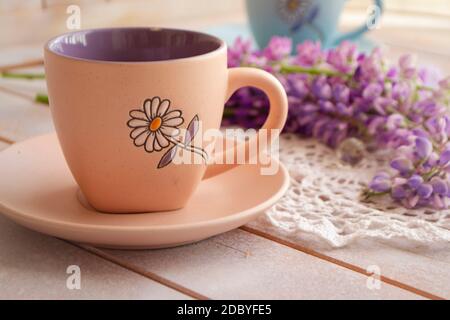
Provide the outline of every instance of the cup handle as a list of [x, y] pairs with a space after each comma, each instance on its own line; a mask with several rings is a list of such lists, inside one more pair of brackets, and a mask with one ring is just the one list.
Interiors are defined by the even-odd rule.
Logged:
[[[257, 150], [259, 142], [264, 135], [267, 142], [265, 146], [270, 146], [271, 140], [277, 138], [287, 119], [288, 105], [286, 93], [280, 82], [274, 76], [267, 72], [259, 69], [242, 67], [243, 68], [232, 68], [228, 69], [228, 87], [226, 97], [226, 102], [236, 90], [242, 87], [250, 86], [255, 87], [263, 91], [267, 94], [270, 104], [270, 108], [268, 116], [262, 128], [251, 138], [244, 143], [245, 152], [246, 156], [249, 155], [249, 150]], [[206, 179], [222, 173], [231, 169], [239, 165], [239, 163], [227, 164], [221, 164], [227, 151], [227, 150], [214, 154], [215, 161], [207, 167], [204, 177]], [[241, 144], [233, 146], [235, 156], [237, 147], [241, 148]]]
[[[333, 45], [337, 45], [341, 42], [345, 40], [352, 40], [369, 31], [369, 29], [366, 22], [365, 24], [361, 26], [357, 29], [340, 35], [335, 39], [333, 41]], [[383, 0], [374, 0], [374, 5], [380, 9], [379, 10], [380, 17], [383, 13], [384, 9]]]

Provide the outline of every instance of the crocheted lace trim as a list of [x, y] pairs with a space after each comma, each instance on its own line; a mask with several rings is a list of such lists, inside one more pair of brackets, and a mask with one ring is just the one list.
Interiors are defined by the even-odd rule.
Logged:
[[291, 134], [285, 134], [280, 139], [280, 159], [288, 168], [291, 178], [291, 184], [287, 193], [278, 203], [252, 224], [266, 229], [275, 227], [286, 236], [296, 239], [299, 233], [306, 232], [320, 237], [334, 247], [344, 246], [357, 239], [366, 238], [390, 239], [395, 240], [401, 238], [423, 243], [442, 241], [450, 242], [450, 210], [439, 211], [426, 208], [410, 210], [395, 203], [389, 198], [377, 199], [369, 203], [361, 201], [360, 194], [374, 173], [384, 163], [382, 154], [367, 154], [361, 162], [354, 166], [343, 164], [339, 159], [337, 152], [311, 139], [303, 139]]

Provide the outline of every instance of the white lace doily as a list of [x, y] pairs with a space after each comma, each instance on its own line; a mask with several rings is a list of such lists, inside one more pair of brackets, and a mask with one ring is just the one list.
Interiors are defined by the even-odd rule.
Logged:
[[430, 209], [420, 209], [414, 210], [406, 209], [394, 203], [388, 198], [378, 200], [372, 203], [365, 203], [361, 201], [360, 194], [380, 165], [381, 159], [373, 154], [369, 154], [359, 163], [354, 167], [341, 163], [335, 151], [310, 139], [303, 139], [291, 134], [283, 135], [280, 141], [280, 159], [288, 168], [291, 178], [291, 185], [285, 196], [272, 208], [252, 224], [266, 229], [274, 227], [286, 237], [296, 238], [299, 233], [311, 233], [325, 240], [334, 247], [341, 247], [359, 238], [372, 238], [397, 240], [401, 238], [427, 244], [434, 242], [450, 242], [450, 210], [438, 211]]

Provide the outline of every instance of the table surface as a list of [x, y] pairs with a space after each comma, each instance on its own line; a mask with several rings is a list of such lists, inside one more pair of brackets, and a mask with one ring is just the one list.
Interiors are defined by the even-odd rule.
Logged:
[[[106, 250], [78, 244], [43, 235], [19, 226], [0, 215], [0, 298], [40, 298], [73, 299], [77, 298], [156, 299], [401, 299], [450, 299], [450, 245], [438, 248], [431, 246], [424, 247], [406, 243], [386, 243], [378, 241], [362, 241], [337, 250], [328, 247], [304, 234], [299, 235], [296, 243], [283, 239], [281, 235], [245, 226], [195, 244], [169, 249], [134, 251]], [[45, 81], [28, 81], [0, 79], [0, 149], [29, 137], [54, 131], [48, 107], [33, 103], [31, 98], [36, 92], [45, 91]], [[415, 52], [422, 64], [435, 65], [444, 74], [450, 74], [450, 43], [448, 39], [448, 23], [434, 25], [431, 18], [426, 28], [405, 18], [402, 26], [388, 23], [371, 34], [370, 38], [384, 45], [393, 59], [404, 52]], [[41, 46], [11, 46], [0, 51], [0, 65], [41, 57]], [[70, 290], [66, 288], [67, 268], [71, 265], [78, 265], [81, 270], [81, 290]], [[381, 273], [380, 277], [371, 274], [378, 269]]]

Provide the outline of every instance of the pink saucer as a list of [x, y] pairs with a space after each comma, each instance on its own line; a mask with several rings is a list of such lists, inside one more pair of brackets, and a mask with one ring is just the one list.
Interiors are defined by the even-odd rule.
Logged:
[[177, 211], [135, 214], [111, 214], [101, 213], [89, 208], [80, 197], [77, 186], [65, 162], [55, 134], [49, 134], [15, 144], [0, 153], [0, 212], [16, 222], [33, 230], [64, 239], [105, 247], [138, 249], [170, 247], [195, 242], [233, 229], [245, 224], [270, 207], [286, 192], [289, 182], [287, 170], [280, 164], [279, 169], [275, 175], [260, 175], [260, 165], [242, 165], [221, 175], [203, 181], [186, 207]]

